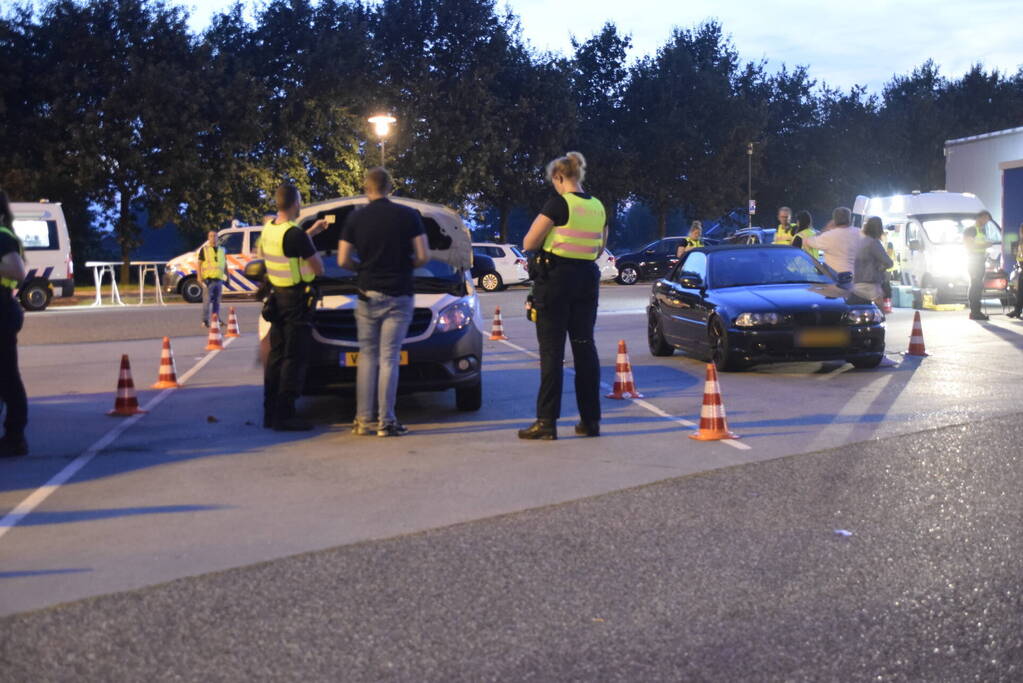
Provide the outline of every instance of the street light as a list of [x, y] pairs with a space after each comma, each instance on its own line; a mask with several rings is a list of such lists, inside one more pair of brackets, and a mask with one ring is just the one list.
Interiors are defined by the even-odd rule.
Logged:
[[751, 141], [747, 146], [748, 168], [748, 228], [752, 228], [752, 216], [755, 211], [755, 206], [752, 199], [752, 166], [753, 144]]
[[367, 120], [374, 125], [374, 130], [380, 140], [381, 162], [380, 162], [382, 168], [385, 164], [385, 140], [390, 131], [390, 126], [396, 122], [396, 118], [388, 114], [380, 114], [372, 116]]

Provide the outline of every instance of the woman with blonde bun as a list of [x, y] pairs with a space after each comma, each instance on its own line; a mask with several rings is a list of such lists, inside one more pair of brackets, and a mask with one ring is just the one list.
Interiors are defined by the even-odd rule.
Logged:
[[688, 236], [683, 243], [678, 246], [676, 250], [676, 257], [680, 259], [690, 250], [704, 246], [702, 239], [702, 222], [698, 220], [692, 221]]
[[599, 270], [595, 263], [606, 243], [606, 212], [601, 202], [584, 191], [582, 183], [587, 165], [581, 152], [570, 152], [548, 164], [546, 174], [558, 195], [548, 200], [525, 236], [523, 248], [534, 253], [529, 262], [530, 276], [534, 283], [532, 307], [536, 314], [536, 328], [540, 354], [541, 378], [537, 401], [536, 421], [529, 427], [518, 431], [518, 438], [552, 440], [557, 438], [556, 422], [560, 415], [563, 380], [563, 365], [566, 334], [571, 344], [575, 368], [575, 392], [581, 421], [574, 428], [578, 436], [597, 437], [600, 430], [600, 365], [594, 339], [594, 332], [599, 292]]

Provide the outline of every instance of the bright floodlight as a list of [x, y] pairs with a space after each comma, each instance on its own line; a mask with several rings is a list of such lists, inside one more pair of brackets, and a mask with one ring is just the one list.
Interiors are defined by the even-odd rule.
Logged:
[[396, 118], [392, 116], [384, 114], [369, 117], [368, 121], [374, 125], [374, 129], [377, 135], [382, 138], [387, 136], [390, 130], [390, 126], [396, 122]]

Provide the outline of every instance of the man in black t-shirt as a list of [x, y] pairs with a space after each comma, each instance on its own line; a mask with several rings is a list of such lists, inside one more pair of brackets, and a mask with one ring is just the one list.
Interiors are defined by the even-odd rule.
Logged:
[[25, 438], [25, 428], [27, 424], [27, 397], [18, 367], [17, 348], [17, 335], [23, 324], [23, 312], [20, 305], [13, 295], [14, 289], [27, 275], [22, 253], [22, 245], [13, 230], [13, 217], [6, 195], [0, 189], [0, 399], [6, 407], [5, 432], [0, 441], [0, 457], [27, 455], [28, 448]]
[[359, 435], [400, 436], [408, 431], [396, 418], [394, 407], [397, 389], [401, 350], [413, 313], [413, 270], [428, 263], [428, 245], [420, 214], [413, 209], [391, 202], [387, 197], [394, 187], [389, 173], [384, 168], [374, 168], [366, 173], [365, 190], [370, 204], [350, 214], [344, 226], [338, 251], [338, 264], [357, 273], [360, 293], [356, 312], [359, 346], [357, 373], [357, 413], [353, 432]]

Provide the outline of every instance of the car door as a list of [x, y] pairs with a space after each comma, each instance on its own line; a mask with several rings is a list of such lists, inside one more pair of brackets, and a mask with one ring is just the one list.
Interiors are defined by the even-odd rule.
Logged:
[[669, 341], [687, 349], [699, 348], [706, 338], [707, 309], [703, 286], [706, 282], [707, 270], [707, 255], [701, 252], [691, 252], [685, 256], [685, 261], [668, 277], [659, 280], [655, 287], [655, 295], [662, 313], [662, 331]]
[[643, 274], [646, 279], [655, 279], [667, 276], [677, 262], [675, 255], [677, 240], [661, 240], [644, 254]]

